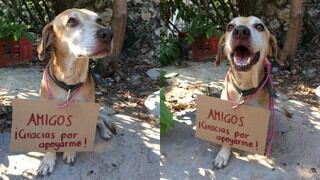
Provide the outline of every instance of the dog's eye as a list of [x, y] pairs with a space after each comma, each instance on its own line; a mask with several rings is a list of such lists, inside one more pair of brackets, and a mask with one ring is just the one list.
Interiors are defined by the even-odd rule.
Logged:
[[226, 30], [228, 31], [232, 31], [234, 29], [234, 25], [232, 24], [228, 24]]
[[72, 17], [70, 17], [67, 22], [67, 26], [72, 27], [74, 27], [78, 25], [78, 20]]
[[261, 24], [255, 24], [255, 28], [259, 31], [264, 31], [265, 29], [263, 25]]

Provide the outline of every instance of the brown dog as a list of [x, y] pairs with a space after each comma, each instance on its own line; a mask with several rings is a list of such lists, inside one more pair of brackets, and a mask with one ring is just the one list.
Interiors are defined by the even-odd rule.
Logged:
[[[41, 41], [38, 47], [38, 55], [40, 60], [44, 60], [46, 49], [51, 46], [51, 58], [47, 68], [43, 75], [43, 78], [41, 82], [40, 93], [41, 98], [67, 101], [70, 96], [77, 94], [74, 101], [81, 102], [95, 102], [94, 83], [93, 79], [89, 71], [89, 58], [100, 58], [105, 56], [111, 51], [112, 43], [112, 33], [109, 27], [105, 27], [101, 24], [101, 20], [96, 13], [85, 9], [68, 9], [60, 14], [51, 22], [44, 27]], [[40, 175], [45, 175], [52, 172], [55, 166], [56, 152], [47, 152], [41, 163], [37, 172]], [[99, 117], [98, 126], [101, 136], [106, 139], [110, 138], [112, 134], [108, 127], [107, 120]], [[76, 152], [72, 151], [70, 152], [63, 152], [63, 159], [68, 163], [75, 162]]]
[[[268, 88], [268, 84], [262, 87], [262, 83], [266, 80], [265, 63], [265, 57], [273, 55], [279, 61], [279, 53], [276, 39], [270, 32], [259, 18], [252, 16], [248, 17], [238, 17], [234, 19], [227, 25], [226, 30], [219, 42], [219, 48], [216, 60], [216, 65], [219, 65], [223, 58], [227, 58], [230, 62], [231, 66], [228, 74], [230, 81], [225, 81], [224, 88], [221, 95], [221, 99], [227, 100], [236, 103], [255, 93], [256, 97], [245, 103], [251, 105], [269, 109], [269, 104], [270, 94]], [[214, 161], [214, 167], [221, 168], [227, 165], [231, 152], [231, 147], [223, 146]]]

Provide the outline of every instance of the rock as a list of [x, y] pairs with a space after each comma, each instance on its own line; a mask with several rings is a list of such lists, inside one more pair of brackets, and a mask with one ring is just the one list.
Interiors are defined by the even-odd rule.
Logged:
[[273, 30], [275, 30], [279, 28], [280, 26], [280, 24], [278, 20], [277, 19], [273, 19], [269, 24], [270, 28]]
[[104, 81], [106, 85], [106, 86], [110, 86], [114, 83], [114, 79], [110, 77], [108, 77], [104, 79]]
[[116, 76], [115, 78], [114, 76], [114, 80], [118, 83], [121, 79], [121, 77], [120, 76]]
[[159, 28], [154, 31], [154, 32], [156, 36], [160, 37], [160, 34], [161, 30], [160, 32], [161, 28]]
[[95, 94], [99, 96], [103, 94], [102, 92], [98, 91], [96, 91]]
[[141, 79], [140, 75], [134, 75], [130, 77], [131, 78], [126, 79], [132, 83], [132, 85], [137, 86], [141, 84]]
[[160, 0], [152, 0], [154, 3], [159, 4], [160, 2]]
[[103, 13], [100, 14], [101, 20], [102, 18], [103, 23], [108, 24], [112, 21], [113, 11], [112, 9], [108, 8], [106, 8], [104, 12], [103, 10]]
[[283, 8], [285, 9], [281, 9], [277, 11], [277, 17], [283, 22], [289, 23], [287, 22], [289, 22], [290, 14], [290, 9], [288, 8]]
[[320, 100], [320, 86], [319, 86], [315, 89], [315, 93], [318, 99]]
[[166, 78], [170, 78], [175, 77], [179, 75], [178, 73], [168, 73], [170, 74], [166, 74], [165, 77]]
[[272, 67], [271, 72], [274, 73], [278, 72], [279, 68], [277, 67]]
[[143, 54], [145, 54], [150, 50], [147, 48], [143, 48], [139, 51]]
[[146, 108], [150, 111], [152, 115], [158, 118], [160, 118], [160, 91], [157, 91], [153, 93], [154, 94], [149, 95], [147, 99], [145, 100], [144, 104]]
[[153, 63], [150, 59], [146, 58], [145, 58], [141, 60], [143, 61], [141, 62], [143, 62], [147, 64], [152, 64]]
[[278, 0], [274, 2], [276, 2], [276, 3], [279, 7], [284, 5], [287, 4], [287, 0]]
[[146, 21], [150, 21], [151, 17], [151, 13], [145, 10], [142, 10], [141, 13], [141, 18]]
[[142, 1], [140, 0], [134, 0], [134, 3], [137, 4], [142, 4]]
[[149, 69], [146, 73], [150, 79], [154, 80], [158, 80], [158, 79], [160, 75], [160, 69], [158, 68], [151, 68], [153, 69]]
[[309, 11], [305, 12], [311, 17], [315, 17], [320, 14], [320, 10], [318, 9], [309, 9]]
[[297, 69], [292, 69], [291, 71], [294, 76], [297, 72]]
[[308, 69], [306, 72], [306, 76], [309, 78], [313, 78], [317, 76], [317, 72], [316, 74], [317, 69], [315, 68], [310, 68], [312, 69]]

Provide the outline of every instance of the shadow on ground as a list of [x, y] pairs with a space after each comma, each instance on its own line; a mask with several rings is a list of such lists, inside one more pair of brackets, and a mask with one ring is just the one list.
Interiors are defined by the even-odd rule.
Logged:
[[[230, 161], [227, 167], [219, 170], [213, 169], [212, 163], [216, 155], [220, 149], [220, 146], [199, 139], [195, 137], [195, 127], [196, 113], [194, 109], [190, 109], [175, 113], [175, 127], [169, 131], [169, 133], [161, 137], [161, 154], [160, 177], [166, 179], [264, 179], [318, 179], [320, 175], [320, 114], [318, 109], [307, 104], [296, 100], [290, 100], [282, 93], [279, 97], [278, 103], [286, 108], [291, 112], [293, 117], [290, 120], [277, 111], [276, 116], [276, 130], [275, 141], [273, 145], [271, 158], [269, 159], [263, 156], [250, 154], [238, 150], [233, 153]], [[188, 83], [194, 80], [198, 81], [203, 84], [209, 84], [213, 81], [222, 81], [227, 71], [226, 66], [218, 70], [210, 65], [213, 63], [191, 64], [191, 66], [185, 69], [177, 69], [170, 67], [165, 69], [168, 73], [177, 72], [181, 75], [171, 80], [174, 84], [183, 82]], [[168, 94], [173, 95], [174, 93], [168, 91]], [[201, 73], [204, 80], [201, 82]], [[188, 97], [178, 97], [183, 99]]]
[[[152, 127], [147, 123], [141, 122], [138, 120], [125, 115], [118, 114], [111, 118], [118, 128], [118, 135], [115, 136], [107, 142], [104, 141], [96, 135], [96, 144], [93, 152], [83, 152], [77, 154], [77, 160], [74, 166], [69, 166], [62, 161], [61, 153], [59, 153], [55, 170], [50, 176], [41, 178], [42, 179], [101, 179], [117, 179], [121, 180], [128, 179], [138, 180], [143, 179], [147, 180], [152, 179], [159, 179], [159, 157], [160, 153], [159, 136], [159, 129]], [[4, 179], [14, 179], [35, 178], [36, 170], [40, 163], [41, 158], [44, 157], [42, 153], [31, 152], [24, 154], [18, 154], [10, 152], [9, 147], [10, 137], [10, 133], [2, 133], [0, 136], [0, 142], [1, 146], [0, 151], [0, 176]]]
[[[98, 132], [96, 135], [96, 144], [93, 152], [82, 152], [77, 154], [77, 160], [74, 166], [65, 165], [62, 159], [62, 153], [58, 153], [55, 170], [50, 176], [44, 177], [36, 177], [36, 172], [44, 153], [31, 152], [27, 153], [16, 153], [10, 152], [9, 146], [10, 142], [10, 132], [0, 133], [0, 178], [5, 180], [10, 179], [31, 179], [35, 178], [52, 180], [61, 179], [68, 179], [72, 180], [77, 179], [97, 179], [124, 180], [126, 179], [139, 180], [159, 179], [160, 143], [160, 131], [158, 127], [154, 127], [149, 124], [137, 119], [124, 114], [116, 114], [109, 117], [110, 121], [114, 122], [118, 128], [118, 135], [113, 136], [112, 139], [106, 142], [99, 137]], [[0, 69], [0, 101], [9, 103], [14, 98], [36, 98], [38, 95], [38, 90], [42, 73], [41, 67], [25, 67]], [[110, 107], [103, 107], [106, 109], [110, 109]]]

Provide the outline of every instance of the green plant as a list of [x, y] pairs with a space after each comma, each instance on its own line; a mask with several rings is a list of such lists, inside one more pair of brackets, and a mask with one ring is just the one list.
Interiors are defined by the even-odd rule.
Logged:
[[0, 39], [8, 40], [12, 39], [16, 41], [18, 41], [22, 35], [23, 36], [29, 40], [33, 40], [33, 38], [32, 34], [28, 32], [29, 26], [22, 24], [15, 23], [14, 20], [10, 20], [4, 16], [4, 13], [0, 13]]
[[180, 48], [178, 39], [177, 39], [170, 34], [167, 38], [165, 38], [162, 36], [160, 44], [160, 61], [161, 67], [169, 65], [175, 61], [179, 59], [180, 55]]
[[200, 10], [198, 14], [198, 16], [196, 16], [192, 19], [191, 19], [190, 23], [186, 29], [187, 29], [187, 42], [190, 44], [195, 41], [198, 40], [205, 39], [209, 39], [213, 34], [217, 37], [219, 37], [223, 34], [222, 33], [218, 28], [220, 27], [215, 24], [207, 17], [206, 18], [206, 13]]
[[168, 82], [167, 84], [165, 76], [166, 72], [162, 70], [160, 70], [160, 79], [159, 77], [160, 83], [160, 87], [164, 87], [168, 85]]
[[0, 39], [8, 40], [13, 39], [14, 41], [18, 41], [19, 40], [21, 36], [23, 36], [27, 39], [32, 41], [33, 39], [33, 38], [32, 34], [28, 32], [28, 26], [26, 25], [13, 23], [9, 23], [7, 24], [0, 24]]
[[172, 118], [172, 113], [171, 113], [169, 108], [168, 107], [165, 103], [165, 97], [163, 93], [161, 91], [160, 94], [160, 134], [163, 135], [169, 131], [174, 125], [173, 116]]
[[[161, 0], [160, 3], [161, 18], [164, 23], [166, 30], [169, 30], [170, 33], [174, 35], [180, 32], [180, 30], [173, 21], [175, 19], [181, 20], [188, 26], [192, 25], [191, 27], [187, 27], [192, 34], [190, 38], [195, 37], [202, 37], [210, 35], [218, 29], [223, 30], [220, 28], [225, 26], [233, 17], [239, 16], [239, 12], [238, 5], [240, 4], [240, 0], [231, 1], [215, 0], [193, 0], [189, 1], [179, 0]], [[194, 34], [198, 32], [200, 34]], [[176, 18], [172, 17], [176, 16]]]

